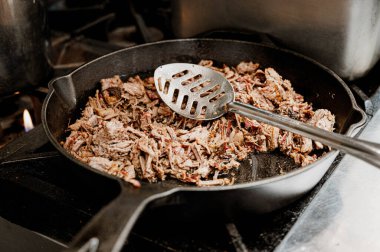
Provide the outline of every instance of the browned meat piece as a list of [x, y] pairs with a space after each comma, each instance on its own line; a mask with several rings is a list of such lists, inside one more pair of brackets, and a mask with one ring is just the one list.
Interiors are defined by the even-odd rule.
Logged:
[[200, 180], [195, 183], [199, 186], [211, 186], [222, 185], [226, 185], [231, 184], [231, 181], [228, 179], [226, 178], [222, 179], [223, 178], [219, 179], [211, 180], [206, 181]]
[[112, 120], [110, 121], [105, 123], [105, 126], [107, 131], [111, 137], [111, 138], [122, 131], [123, 131], [124, 128], [123, 123], [117, 120]]
[[113, 76], [115, 77], [103, 79], [99, 82], [101, 82], [101, 87], [102, 91], [103, 91], [112, 87], [120, 88], [121, 87], [123, 83], [120, 78], [119, 76]]
[[96, 114], [104, 118], [110, 118], [118, 116], [117, 112], [116, 114], [114, 110], [115, 109], [109, 108], [105, 109], [103, 108], [95, 108], [95, 110]]
[[195, 170], [195, 173], [200, 175], [203, 178], [207, 178], [211, 171], [211, 169], [207, 162], [204, 162], [199, 165], [198, 169]]
[[73, 131], [79, 131], [83, 123], [83, 122], [82, 120], [78, 120], [73, 124], [69, 125], [69, 129]]
[[269, 125], [264, 124], [262, 128], [263, 129], [263, 133], [266, 138], [266, 144], [268, 151], [272, 151], [278, 148], [279, 137], [280, 129]]
[[[214, 121], [204, 123], [200, 121], [183, 118], [175, 113], [159, 99], [152, 76], [142, 80], [139, 76], [130, 77], [125, 83], [117, 76], [101, 80], [101, 88], [94, 96], [90, 97], [82, 113], [82, 117], [68, 127], [70, 134], [62, 144], [72, 155], [94, 168], [124, 179], [137, 187], [141, 186], [137, 178], [153, 182], [171, 177], [187, 183], [191, 183], [201, 186], [229, 185], [234, 183], [234, 172], [240, 165], [239, 161], [243, 160], [252, 152], [266, 152], [278, 149], [295, 160], [297, 164], [304, 166], [316, 160], [318, 156], [312, 150], [325, 148], [322, 144], [263, 123], [234, 114], [228, 114]], [[329, 110], [321, 109], [314, 112], [311, 105], [303, 100], [303, 96], [294, 91], [289, 80], [285, 80], [272, 68], [258, 69], [259, 65], [252, 62], [241, 62], [236, 68], [224, 65], [220, 68], [213, 66], [212, 60], [202, 60], [200, 64], [219, 72], [229, 79], [236, 93], [236, 100], [287, 116], [327, 130], [333, 131], [335, 119]]]
[[199, 63], [199, 65], [207, 67], [212, 67], [213, 65], [213, 61], [211, 60], [201, 60]]
[[225, 66], [223, 70], [224, 72], [225, 77], [229, 80], [231, 81], [231, 80], [236, 78], [238, 76], [234, 74], [236, 73], [227, 66]]
[[[316, 110], [313, 116], [309, 121], [308, 119], [308, 123], [316, 127], [332, 132], [334, 129], [335, 120], [335, 116], [328, 110], [324, 109], [319, 109], [317, 110]], [[322, 149], [324, 148], [323, 144], [315, 140], [314, 144], [316, 149]]]
[[158, 111], [157, 111], [159, 115], [165, 116], [169, 116], [173, 113], [171, 109], [169, 107], [165, 106], [162, 104], [158, 109]]
[[102, 91], [102, 92], [104, 99], [105, 100], [107, 104], [112, 105], [120, 101], [121, 97], [121, 89], [118, 87], [111, 87], [109, 88]]
[[72, 131], [68, 137], [67, 138], [63, 146], [65, 148], [71, 151], [73, 151], [73, 146], [75, 146], [76, 142], [82, 138], [81, 136], [81, 132], [76, 131]]
[[319, 109], [317, 110], [316, 110], [313, 116], [308, 122], [310, 124], [316, 127], [329, 131], [334, 131], [335, 117], [329, 110], [323, 109]]
[[183, 141], [187, 141], [191, 142], [197, 139], [207, 139], [209, 134], [208, 130], [204, 127], [199, 126], [195, 128], [194, 128], [187, 133], [180, 136], [179, 137], [180, 140]]
[[312, 140], [302, 136], [298, 135], [294, 135], [293, 138], [293, 150], [296, 150], [297, 152], [304, 153], [310, 153], [313, 149], [313, 147]]
[[131, 151], [134, 144], [134, 141], [130, 141], [128, 140], [126, 141], [122, 141], [114, 143], [111, 142], [107, 144], [108, 151], [113, 152], [124, 153], [128, 153]]
[[290, 157], [292, 157], [296, 163], [302, 166], [305, 166], [310, 164], [317, 160], [317, 157], [315, 155], [311, 156], [308, 156], [310, 155], [294, 152], [293, 151], [290, 155]]
[[231, 132], [230, 137], [230, 142], [234, 143], [236, 146], [240, 146], [244, 144], [244, 135], [242, 131], [241, 130], [237, 130], [235, 129]]
[[152, 100], [156, 100], [160, 99], [160, 98], [157, 92], [150, 90], [146, 90], [146, 93], [148, 97]]
[[114, 167], [117, 167], [118, 165], [118, 164], [114, 162], [109, 160], [109, 159], [102, 157], [91, 157], [89, 163], [90, 166], [101, 171], [104, 170], [108, 170]]
[[139, 141], [138, 144], [138, 148], [142, 151], [148, 154], [149, 156], [154, 157], [156, 156], [156, 154], [151, 147], [147, 144], [146, 139], [143, 139], [143, 141]]
[[152, 124], [152, 114], [149, 112], [145, 112], [140, 116], [141, 128], [144, 130], [149, 130], [149, 129]]
[[252, 81], [255, 86], [265, 86], [266, 84], [265, 85], [266, 79], [265, 72], [261, 70], [257, 70], [254, 75]]
[[292, 132], [283, 131], [281, 136], [280, 137], [279, 142], [280, 150], [287, 155], [289, 155], [293, 150], [293, 144], [294, 146], [293, 137], [294, 137]]
[[266, 68], [268, 69], [265, 69], [266, 82], [266, 86], [261, 89], [261, 91], [264, 97], [265, 97], [271, 101], [276, 104], [280, 104], [282, 101], [287, 100], [289, 95], [291, 96], [292, 94], [286, 92], [283, 86], [283, 82], [282, 78], [275, 70], [271, 68]]
[[139, 97], [143, 96], [145, 93], [145, 89], [143, 85], [141, 85], [131, 82], [127, 82], [122, 85], [124, 91], [134, 96]]
[[292, 118], [298, 120], [305, 122], [312, 117], [314, 113], [310, 104], [304, 102], [304, 103], [297, 102], [294, 100], [287, 100], [280, 103], [278, 108], [277, 109], [278, 114], [287, 115]]
[[236, 68], [239, 74], [244, 74], [249, 73], [247, 74], [254, 73], [255, 73], [258, 68], [259, 68], [259, 64], [251, 62], [242, 62], [238, 64]]
[[84, 109], [83, 113], [83, 117], [88, 118], [89, 118], [94, 115], [94, 111], [93, 107], [89, 106], [88, 106]]
[[253, 102], [253, 106], [254, 105], [258, 107], [269, 111], [273, 111], [275, 107], [274, 106], [271, 101], [264, 96], [264, 93], [263, 93], [261, 88], [258, 88], [249, 93]]
[[313, 149], [312, 140], [308, 138], [302, 137], [301, 143], [301, 147], [300, 152], [303, 153], [310, 153]]

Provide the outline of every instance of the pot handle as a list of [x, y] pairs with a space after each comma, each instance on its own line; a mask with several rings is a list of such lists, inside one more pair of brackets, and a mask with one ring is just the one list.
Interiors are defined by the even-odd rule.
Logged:
[[167, 196], [176, 191], [176, 189], [164, 187], [160, 183], [150, 184], [143, 184], [141, 188], [134, 188], [125, 182], [122, 182], [122, 190], [119, 196], [106, 206], [100, 210], [80, 232], [74, 238], [68, 250], [66, 251], [91, 252], [115, 252], [121, 250], [131, 230], [139, 216], [147, 204], [155, 199]]

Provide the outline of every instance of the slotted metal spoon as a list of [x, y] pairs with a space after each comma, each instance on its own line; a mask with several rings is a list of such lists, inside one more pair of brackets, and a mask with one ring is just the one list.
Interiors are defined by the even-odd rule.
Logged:
[[227, 79], [217, 72], [205, 67], [197, 65], [184, 63], [173, 63], [164, 65], [159, 67], [155, 70], [154, 77], [155, 84], [157, 91], [161, 98], [172, 110], [181, 115], [188, 118], [200, 120], [210, 120], [215, 119], [228, 112], [234, 112], [246, 117], [260, 121], [291, 132], [310, 138], [354, 156], [374, 165], [380, 168], [380, 146], [379, 144], [352, 138], [339, 134], [327, 131], [287, 117], [280, 115], [246, 104], [236, 102], [233, 88]]

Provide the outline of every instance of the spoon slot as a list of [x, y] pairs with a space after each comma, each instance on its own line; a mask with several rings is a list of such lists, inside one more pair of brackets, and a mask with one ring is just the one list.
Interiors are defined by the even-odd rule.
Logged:
[[175, 79], [179, 78], [188, 74], [189, 72], [189, 70], [184, 70], [180, 72], [172, 75], [172, 78]]
[[193, 77], [187, 79], [181, 82], [182, 85], [185, 86], [186, 86], [193, 83], [198, 80], [202, 78], [202, 76], [203, 75], [199, 74], [197, 75], [196, 75]]
[[162, 79], [160, 76], [157, 81], [158, 87], [158, 89], [161, 93], [163, 91], [162, 84]]
[[198, 102], [196, 101], [194, 101], [190, 110], [190, 114], [193, 115], [195, 114], [197, 110]]
[[171, 82], [167, 81], [166, 80], [163, 92], [164, 94], [168, 94], [169, 89], [170, 85], [170, 83]]
[[178, 99], [179, 93], [179, 89], [175, 89], [173, 95], [172, 99], [172, 103], [176, 103]]
[[184, 110], [186, 109], [188, 101], [188, 95], [185, 95], [182, 101], [181, 105], [181, 109]]
[[[215, 91], [220, 90], [221, 86], [218, 84], [214, 86], [210, 86], [202, 90], [203, 93], [200, 94], [201, 99], [202, 98], [210, 95], [215, 92]], [[203, 92], [204, 91], [206, 92]]]
[[196, 92], [207, 86], [208, 86], [212, 83], [211, 82], [210, 80], [206, 80], [205, 82], [201, 83], [201, 84], [194, 87], [189, 90], [192, 92]]
[[208, 101], [211, 103], [215, 102], [219, 100], [225, 96], [227, 94], [224, 92], [219, 92], [222, 90], [218, 91], [215, 93], [214, 92], [214, 96]]

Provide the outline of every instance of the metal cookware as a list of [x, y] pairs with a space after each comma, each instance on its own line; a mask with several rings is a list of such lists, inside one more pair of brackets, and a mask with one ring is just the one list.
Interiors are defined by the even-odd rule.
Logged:
[[[338, 153], [335, 149], [309, 166], [293, 170], [285, 174], [280, 174], [278, 166], [293, 168], [289, 159], [276, 153], [252, 155], [240, 168], [236, 184], [231, 186], [197, 187], [172, 180], [156, 183], [142, 182], [141, 189], [135, 189], [127, 183], [93, 168], [73, 157], [59, 144], [64, 138], [67, 125], [78, 117], [89, 96], [94, 94], [96, 89], [100, 88], [99, 79], [116, 75], [134, 75], [138, 73], [153, 75], [153, 70], [164, 64], [176, 62], [198, 63], [203, 58], [230, 65], [235, 65], [244, 60], [252, 60], [260, 63], [262, 67], [273, 67], [285, 78], [290, 80], [297, 91], [304, 95], [307, 100], [313, 103], [315, 108], [327, 108], [336, 115], [336, 132], [352, 136], [365, 122], [366, 115], [358, 108], [351, 92], [342, 80], [332, 72], [314, 61], [289, 51], [247, 42], [204, 39], [189, 39], [158, 42], [125, 49], [99, 58], [79, 68], [70, 74], [51, 81], [49, 93], [44, 102], [42, 114], [43, 126], [52, 144], [66, 157], [84, 168], [99, 174], [119, 180], [121, 189], [120, 195], [96, 215], [81, 231], [75, 238], [71, 248], [83, 248], [101, 251], [116, 251], [120, 250], [139, 215], [148, 204], [166, 204], [175, 199], [186, 200], [191, 205], [232, 215], [244, 211], [263, 213], [277, 209], [294, 201], [315, 186], [328, 169]], [[270, 177], [256, 181], [255, 172], [262, 170], [269, 172], [275, 170]]]
[[45, 4], [43, 0], [14, 1], [0, 0], [0, 88], [0, 96], [4, 96], [28, 87], [35, 85], [40, 85], [45, 81], [47, 82], [51, 72], [51, 68], [48, 61], [49, 44], [48, 39]]
[[342, 77], [350, 79], [354, 79], [362, 76], [370, 70], [380, 58], [380, 0], [365, 0], [361, 1], [349, 0], [311, 0], [307, 1], [295, 0], [284, 2], [273, 0], [262, 1], [258, 0], [237, 0], [233, 1], [225, 0], [172, 0], [172, 25], [174, 34], [178, 38], [194, 37], [202, 33], [218, 30], [258, 32], [269, 35], [282, 45], [312, 58], [325, 65]]

